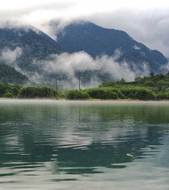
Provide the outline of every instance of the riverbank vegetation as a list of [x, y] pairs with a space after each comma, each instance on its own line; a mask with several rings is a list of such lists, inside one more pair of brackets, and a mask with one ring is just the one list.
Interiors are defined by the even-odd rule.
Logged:
[[127, 99], [150, 100], [169, 100], [169, 74], [165, 75], [152, 75], [148, 77], [137, 78], [134, 82], [126, 82], [123, 80], [117, 82], [113, 82], [105, 83], [97, 87], [93, 88], [84, 89], [78, 90], [77, 89], [73, 90], [57, 90], [51, 87], [43, 86], [21, 86], [17, 85], [7, 84], [0, 83], [0, 97], [13, 98], [55, 98], [59, 99], [60, 98], [76, 100], [85, 99]]

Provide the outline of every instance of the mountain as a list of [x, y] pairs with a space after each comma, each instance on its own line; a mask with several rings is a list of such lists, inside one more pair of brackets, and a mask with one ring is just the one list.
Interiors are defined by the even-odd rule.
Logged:
[[22, 84], [27, 83], [25, 82], [29, 82], [28, 81], [27, 77], [22, 74], [21, 73], [17, 71], [13, 68], [7, 65], [1, 64], [0, 65], [0, 81], [4, 83]]
[[[116, 75], [117, 72], [122, 72], [119, 70], [112, 72], [103, 72], [103, 68], [99, 70], [95, 69], [91, 70], [90, 69], [82, 71], [75, 68], [71, 75], [72, 79], [66, 74], [70, 72], [64, 68], [64, 61], [70, 62], [69, 58], [64, 59], [64, 55], [62, 54], [60, 58], [60, 62], [58, 61], [60, 71], [57, 73], [57, 65], [50, 65], [44, 68], [50, 58], [54, 60], [55, 64], [55, 56], [49, 56], [55, 54], [59, 54], [66, 52], [72, 53], [81, 51], [85, 51], [94, 58], [102, 56], [102, 55], [113, 56], [118, 52], [121, 53], [115, 58], [121, 65], [125, 60], [129, 65], [131, 70], [135, 72], [135, 69], [144, 70], [144, 63], [148, 64], [150, 71], [156, 73], [160, 72], [162, 67], [169, 61], [167, 59], [163, 54], [158, 51], [150, 49], [143, 44], [138, 42], [128, 35], [126, 32], [113, 29], [106, 29], [89, 22], [83, 22], [79, 21], [68, 25], [58, 33], [57, 32], [56, 41], [49, 36], [36, 28], [30, 27], [14, 27], [0, 28], [0, 81], [17, 83], [15, 82], [21, 83], [27, 81], [27, 76], [29, 76], [29, 81], [40, 82], [55, 83], [56, 79], [70, 82], [70, 80], [74, 81], [79, 78], [79, 74], [82, 75], [81, 80], [86, 83], [93, 80], [98, 79], [102, 82], [117, 79], [116, 76], [112, 77], [112, 75]], [[74, 61], [78, 61], [77, 60], [74, 56]], [[26, 73], [26, 76], [25, 76], [21, 73]], [[126, 73], [125, 69], [122, 73]], [[20, 74], [18, 70], [22, 71]], [[61, 71], [61, 67], [64, 72]], [[106, 70], [112, 70], [111, 68]]]
[[13, 50], [18, 47], [22, 49], [22, 54], [16, 61], [17, 63], [22, 69], [31, 70], [33, 71], [36, 66], [33, 62], [35, 60], [41, 60], [45, 58], [51, 54], [59, 53], [60, 52], [60, 48], [58, 44], [46, 34], [34, 28], [30, 27], [13, 27], [9, 28], [0, 28], [0, 51], [1, 53], [4, 49], [8, 49]]
[[137, 66], [138, 68], [142, 68], [143, 63], [147, 63], [151, 71], [156, 73], [160, 72], [161, 66], [166, 64], [168, 61], [166, 57], [160, 52], [156, 50], [152, 50], [147, 47], [143, 44], [138, 42], [128, 35], [126, 32], [118, 30], [112, 29], [107, 29], [96, 25], [90, 22], [80, 22], [75, 22], [68, 25], [63, 30], [58, 33], [57, 38], [57, 42], [63, 51], [71, 53], [80, 51], [84, 51], [91, 55], [94, 59], [95, 57], [104, 55], [113, 56], [118, 49], [121, 53], [117, 60], [120, 62], [127, 61], [133, 69]]
[[[6, 28], [0, 28], [0, 81], [4, 82], [15, 83], [22, 83], [28, 80], [27, 77], [22, 74], [23, 73], [29, 73], [32, 77], [39, 70], [39, 66], [34, 63], [39, 60], [43, 60], [49, 56], [49, 55], [59, 53], [61, 52], [60, 48], [56, 41], [55, 41], [46, 34], [35, 28], [31, 27], [8, 27]], [[21, 71], [24, 71], [21, 73], [17, 72], [14, 67], [9, 68], [10, 64], [12, 65], [11, 66], [17, 65]], [[20, 55], [18, 56], [14, 54], [18, 52], [15, 50], [20, 50]], [[10, 60], [12, 58], [13, 60], [13, 57], [17, 59], [12, 62]], [[1, 57], [3, 57], [3, 52], [5, 52], [5, 59]], [[11, 63], [8, 62], [8, 60], [11, 62]]]

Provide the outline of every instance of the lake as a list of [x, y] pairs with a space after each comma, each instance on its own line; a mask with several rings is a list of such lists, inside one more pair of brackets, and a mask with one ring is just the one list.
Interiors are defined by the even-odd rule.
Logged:
[[169, 190], [169, 102], [136, 102], [94, 101], [79, 101], [75, 102], [71, 101], [33, 100], [0, 100], [0, 190], [82, 190]]

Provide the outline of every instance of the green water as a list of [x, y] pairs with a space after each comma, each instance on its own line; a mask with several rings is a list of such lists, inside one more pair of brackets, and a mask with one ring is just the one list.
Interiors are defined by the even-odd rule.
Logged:
[[164, 102], [162, 103], [119, 103], [107, 102], [103, 103], [85, 102], [43, 101], [42, 100], [32, 101], [0, 100], [0, 190], [65, 190], [165, 190], [169, 190], [169, 103]]

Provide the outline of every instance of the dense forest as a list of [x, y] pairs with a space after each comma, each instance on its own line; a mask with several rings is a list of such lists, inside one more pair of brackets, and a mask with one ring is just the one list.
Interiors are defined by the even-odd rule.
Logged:
[[26, 86], [16, 85], [1, 83], [0, 86], [0, 97], [19, 98], [55, 98], [59, 99], [59, 98], [79, 100], [80, 99], [127, 99], [150, 100], [169, 100], [169, 74], [163, 75], [155, 75], [151, 74], [151, 76], [147, 77], [142, 77], [136, 78], [135, 82], [126, 82], [122, 80], [115, 82], [104, 83], [97, 87], [93, 88], [83, 89], [79, 90], [75, 89], [69, 90], [63, 90], [55, 89], [51, 87], [43, 86]]
[[38, 86], [31, 86], [23, 87], [18, 85], [6, 84], [2, 84], [1, 82], [0, 87], [0, 97], [13, 98], [53, 98], [58, 97], [57, 92], [57, 91], [51, 88], [43, 86], [44, 87]]

